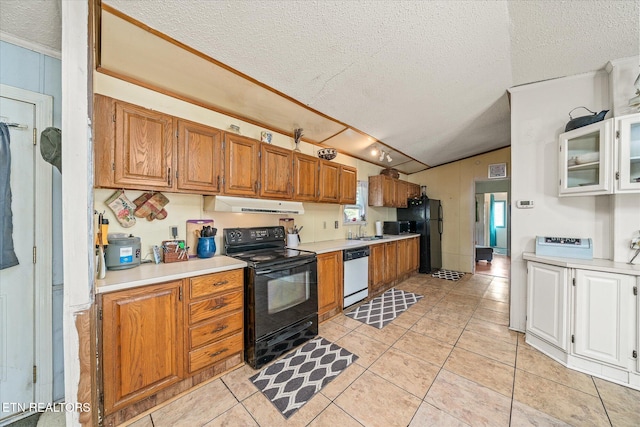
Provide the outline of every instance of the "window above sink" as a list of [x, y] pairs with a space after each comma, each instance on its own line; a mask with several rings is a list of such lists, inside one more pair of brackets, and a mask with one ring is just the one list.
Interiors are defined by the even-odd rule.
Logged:
[[367, 209], [368, 187], [368, 181], [358, 181], [357, 183], [356, 204], [343, 205], [343, 225], [365, 225], [367, 218]]

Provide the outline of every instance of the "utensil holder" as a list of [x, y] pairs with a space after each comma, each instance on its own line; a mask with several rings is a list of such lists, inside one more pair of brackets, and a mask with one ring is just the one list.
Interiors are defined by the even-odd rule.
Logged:
[[300, 242], [299, 235], [297, 234], [287, 234], [287, 247], [293, 248], [298, 246]]
[[169, 240], [162, 242], [162, 246], [163, 262], [168, 263], [179, 262], [188, 260], [188, 255], [186, 251], [185, 240]]
[[216, 251], [216, 246], [215, 242], [214, 237], [198, 237], [197, 254], [197, 258], [208, 258], [213, 257]]

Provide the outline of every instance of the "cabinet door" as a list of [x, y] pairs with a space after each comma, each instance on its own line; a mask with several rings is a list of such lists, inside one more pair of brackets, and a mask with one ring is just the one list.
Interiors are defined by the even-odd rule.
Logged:
[[320, 187], [320, 192], [319, 201], [321, 202], [338, 203], [340, 199], [339, 193], [340, 189], [340, 165], [328, 162], [329, 161], [320, 161], [320, 177], [319, 181]]
[[528, 262], [527, 269], [527, 314], [526, 331], [536, 336], [563, 350], [567, 351], [568, 309], [568, 290], [569, 270], [561, 267], [533, 262]]
[[617, 192], [640, 192], [640, 114], [634, 114], [617, 119], [617, 130], [616, 135], [618, 139], [617, 149], [618, 165], [618, 173], [616, 176], [618, 183]]
[[257, 196], [259, 193], [259, 158], [260, 142], [256, 140], [233, 134], [225, 133], [225, 148], [224, 193], [229, 195], [252, 196]]
[[357, 195], [357, 169], [347, 166], [341, 165], [340, 170], [340, 195], [339, 202], [343, 204], [355, 204]]
[[334, 310], [342, 308], [343, 288], [343, 271], [342, 250], [328, 253], [317, 255], [318, 283], [318, 315], [319, 317]]
[[294, 153], [293, 157], [294, 161], [293, 196], [294, 200], [305, 201], [315, 201], [318, 199], [320, 186], [318, 179], [319, 173], [318, 169], [319, 165], [319, 160], [314, 157], [298, 153]]
[[105, 294], [102, 300], [103, 313], [102, 342], [104, 392], [104, 411], [108, 414], [149, 396], [178, 381], [183, 377], [183, 358], [184, 350], [182, 338], [183, 324], [183, 307], [180, 300], [182, 281], [176, 281], [163, 284]]
[[385, 260], [384, 277], [384, 281], [385, 285], [393, 283], [397, 278], [397, 242], [395, 241], [393, 242], [388, 242], [384, 243], [385, 251]]
[[409, 239], [409, 249], [408, 247], [409, 254], [410, 264], [409, 271], [413, 272], [417, 271], [419, 267], [420, 245], [419, 239], [420, 238], [417, 237]]
[[408, 255], [408, 239], [397, 240], [397, 275], [400, 280], [406, 274], [408, 270], [408, 261], [407, 263]]
[[223, 169], [222, 131], [217, 129], [183, 120], [178, 120], [178, 161], [177, 188], [181, 190], [193, 190], [203, 194], [220, 194]]
[[407, 193], [408, 198], [416, 198], [420, 197], [420, 186], [419, 184], [411, 183], [407, 183], [408, 187]]
[[116, 120], [115, 145], [115, 185], [132, 188], [151, 188], [168, 190], [173, 188], [173, 174], [175, 174], [173, 163], [175, 142], [172, 117], [161, 113], [115, 100]]
[[261, 144], [261, 177], [260, 196], [266, 198], [287, 199], [291, 199], [292, 195], [292, 169], [293, 165], [292, 160], [293, 158], [291, 150], [268, 144]]
[[385, 249], [384, 244], [375, 244], [370, 247], [369, 266], [369, 290], [371, 295], [375, 295], [384, 287], [385, 281], [385, 276], [384, 271], [387, 266], [385, 262]]
[[94, 158], [94, 187], [111, 187], [115, 186], [114, 179], [115, 162], [114, 155], [115, 131], [115, 108], [114, 99], [99, 95], [94, 95], [93, 120]]
[[394, 184], [396, 185], [395, 194], [395, 206], [401, 208], [407, 208], [408, 190], [408, 182], [400, 180], [395, 180]]
[[368, 202], [369, 206], [383, 207], [394, 207], [396, 204], [396, 189], [395, 180], [384, 175], [369, 176], [369, 200]]
[[612, 120], [606, 120], [561, 134], [559, 138], [559, 196], [608, 194], [613, 192], [611, 167], [612, 145]]
[[635, 319], [635, 298], [633, 294], [634, 276], [583, 270], [576, 270], [575, 303], [575, 323], [574, 352], [578, 355], [624, 368], [630, 368], [629, 357], [634, 346], [629, 338], [630, 332]]

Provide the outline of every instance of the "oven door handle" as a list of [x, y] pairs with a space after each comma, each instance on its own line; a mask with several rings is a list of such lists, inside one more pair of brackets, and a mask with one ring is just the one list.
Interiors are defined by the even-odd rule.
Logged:
[[264, 274], [268, 274], [273, 272], [282, 271], [288, 270], [292, 268], [298, 267], [315, 262], [317, 258], [313, 257], [313, 258], [302, 261], [293, 262], [289, 262], [277, 265], [271, 268], [257, 269], [255, 270], [255, 274], [259, 275]]

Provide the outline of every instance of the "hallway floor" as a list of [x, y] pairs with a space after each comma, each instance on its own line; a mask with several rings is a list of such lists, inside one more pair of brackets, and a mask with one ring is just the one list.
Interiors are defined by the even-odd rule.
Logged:
[[476, 261], [475, 266], [475, 273], [479, 274], [505, 278], [509, 278], [510, 272], [510, 257], [505, 255], [495, 254], [494, 252], [493, 258], [491, 264], [486, 261]]
[[359, 359], [319, 392], [287, 421], [248, 379], [255, 371], [246, 365], [198, 388], [133, 423], [133, 427], [196, 426], [420, 426], [534, 426], [640, 426], [640, 392], [568, 369], [525, 344], [524, 335], [508, 330], [508, 279], [475, 274], [466, 275], [458, 282], [436, 279], [428, 275], [415, 275], [396, 287], [421, 294], [425, 297], [381, 330], [363, 324], [341, 314], [320, 325], [320, 335], [358, 355]]

